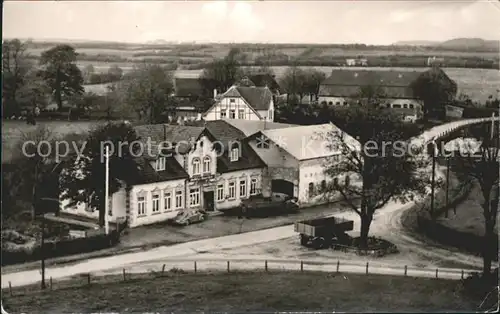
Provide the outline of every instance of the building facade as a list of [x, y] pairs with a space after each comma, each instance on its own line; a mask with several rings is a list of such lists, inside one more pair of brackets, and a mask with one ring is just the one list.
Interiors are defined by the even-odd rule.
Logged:
[[204, 113], [203, 120], [210, 121], [224, 119], [247, 120], [252, 120], [256, 121], [263, 120], [272, 122], [274, 119], [274, 113], [275, 109], [273, 96], [268, 87], [256, 87], [232, 86], [224, 94], [220, 95], [213, 106]]

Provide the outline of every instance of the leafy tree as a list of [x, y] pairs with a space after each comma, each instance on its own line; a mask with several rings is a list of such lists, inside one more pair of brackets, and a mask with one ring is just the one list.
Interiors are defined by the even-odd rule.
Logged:
[[105, 203], [105, 162], [103, 161], [104, 151], [103, 151], [105, 143], [112, 143], [110, 150], [111, 155], [109, 163], [109, 191], [111, 195], [131, 182], [137, 174], [137, 165], [134, 160], [135, 152], [128, 144], [138, 140], [136, 132], [130, 124], [121, 122], [123, 123], [110, 123], [102, 125], [91, 131], [87, 140], [85, 147], [81, 156], [73, 155], [67, 167], [61, 174], [61, 188], [62, 198], [69, 201], [67, 206], [71, 207], [81, 203], [85, 203], [93, 209], [99, 211], [99, 222], [102, 227], [105, 221]]
[[131, 72], [127, 74], [124, 80], [117, 85], [117, 91], [121, 96], [124, 102], [125, 111], [133, 111], [141, 121], [149, 123], [157, 123], [164, 122], [166, 118], [166, 112], [167, 108], [172, 107], [174, 100], [173, 93], [174, 93], [172, 73], [159, 65], [150, 65], [144, 64], [137, 67]]
[[[333, 183], [327, 186], [327, 192], [338, 192], [354, 212], [360, 216], [361, 223], [360, 236], [360, 247], [367, 247], [367, 243], [370, 226], [376, 211], [384, 206], [391, 200], [397, 200], [404, 203], [413, 200], [416, 196], [424, 195], [429, 176], [421, 169], [427, 164], [426, 160], [415, 157], [407, 148], [406, 141], [418, 131], [412, 124], [406, 124], [397, 116], [378, 107], [362, 106], [353, 106], [346, 108], [339, 109], [334, 117], [334, 121], [339, 128], [357, 139], [361, 146], [357, 148], [353, 143], [352, 138], [340, 132], [332, 132], [328, 135], [329, 147], [338, 149], [342, 153], [340, 161], [332, 159], [326, 166], [325, 173], [331, 178]], [[352, 184], [346, 179], [345, 183], [338, 183], [334, 178], [350, 176]], [[361, 201], [359, 206], [356, 200]]]
[[437, 112], [444, 113], [444, 106], [450, 103], [454, 98], [457, 92], [457, 85], [453, 80], [449, 79], [441, 69], [435, 67], [430, 70], [425, 72], [414, 82], [411, 85], [414, 95], [423, 101], [424, 105], [423, 112], [423, 119], [428, 119], [431, 112]]
[[200, 78], [200, 82], [207, 92], [208, 93], [212, 93], [215, 88], [219, 92], [224, 92], [228, 89], [243, 76], [238, 58], [240, 51], [233, 47], [223, 59], [216, 60], [204, 69]]
[[305, 86], [305, 90], [312, 98], [314, 95], [315, 99], [313, 100], [317, 100], [319, 91], [320, 84], [326, 79], [326, 76], [324, 72], [313, 69], [309, 69], [311, 70], [307, 70], [305, 74], [306, 78]]
[[95, 71], [94, 66], [91, 64], [90, 64], [86, 66], [83, 72], [84, 81], [88, 83], [90, 83], [92, 75], [96, 72]]
[[284, 74], [280, 81], [280, 86], [283, 91], [287, 94], [287, 103], [294, 102], [293, 100], [297, 95], [299, 104], [306, 93], [307, 79], [307, 75], [305, 71], [295, 66], [287, 68]]
[[27, 73], [23, 86], [22, 84], [17, 92], [17, 102], [20, 106], [25, 107], [30, 107], [32, 108], [37, 106], [42, 108], [49, 104], [48, 103], [50, 92], [50, 87], [46, 83], [39, 71], [32, 70]]
[[3, 100], [4, 114], [9, 115], [18, 111], [19, 111], [18, 96], [19, 91], [26, 83], [26, 78], [32, 67], [32, 63], [27, 59], [28, 55], [26, 52], [26, 44], [17, 39], [5, 40], [2, 45], [2, 96]]
[[118, 81], [122, 79], [123, 75], [123, 70], [119, 67], [116, 65], [112, 65], [108, 70], [108, 76], [109, 76], [111, 81]]
[[42, 53], [40, 61], [40, 64], [44, 66], [43, 75], [51, 89], [59, 110], [62, 108], [64, 98], [69, 97], [75, 94], [81, 94], [84, 90], [82, 86], [83, 82], [82, 74], [76, 63], [76, 58], [78, 54], [75, 52], [74, 48], [68, 45], [59, 45]]
[[494, 231], [497, 219], [500, 190], [499, 175], [499, 150], [498, 123], [495, 123], [493, 132], [486, 127], [482, 127], [478, 137], [482, 142], [478, 152], [471, 151], [456, 157], [457, 163], [456, 170], [461, 178], [465, 178], [471, 182], [477, 182], [481, 188], [483, 199], [482, 205], [485, 229], [483, 251], [483, 274], [490, 274], [492, 261], [496, 254], [498, 249], [495, 245], [498, 238]]

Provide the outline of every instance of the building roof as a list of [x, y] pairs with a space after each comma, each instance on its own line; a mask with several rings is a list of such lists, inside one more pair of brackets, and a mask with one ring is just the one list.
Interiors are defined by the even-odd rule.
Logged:
[[137, 177], [134, 178], [132, 182], [133, 185], [145, 184], [172, 180], [189, 178], [189, 175], [187, 173], [177, 161], [174, 157], [167, 157], [165, 170], [161, 171], [157, 171], [151, 166], [150, 161], [146, 158], [138, 157], [140, 158], [136, 158], [137, 168]]
[[283, 128], [294, 127], [298, 125], [280, 123], [274, 122], [270, 122], [258, 120], [252, 120], [230, 119], [224, 119], [222, 120], [233, 126], [239, 130], [247, 137], [258, 132], [262, 130], [269, 129], [278, 129]]
[[[240, 170], [265, 167], [265, 163], [260, 158], [257, 154], [249, 145], [245, 139], [246, 135], [240, 130], [223, 120], [206, 121], [206, 128], [216, 141], [218, 141], [222, 144], [223, 154], [218, 157], [217, 162], [218, 172], [228, 172]], [[239, 160], [235, 162], [230, 162], [228, 154], [230, 145], [235, 143], [238, 144], [241, 151]]]
[[174, 88], [176, 97], [203, 97], [206, 93], [205, 89], [202, 84], [201, 78], [184, 78], [174, 77]]
[[331, 146], [333, 143], [331, 139], [334, 132], [342, 132], [346, 142], [354, 148], [359, 146], [359, 142], [332, 124], [327, 124], [303, 126], [299, 126], [261, 131], [254, 135], [257, 139], [262, 134], [291, 155], [298, 160], [303, 160], [326, 157], [341, 153], [341, 150]]
[[419, 71], [374, 70], [353, 70], [342, 69], [338, 70], [333, 70], [331, 76], [326, 79], [320, 86], [319, 91], [319, 96], [354, 97], [358, 95], [362, 86], [372, 86], [382, 88], [387, 98], [414, 98], [413, 92], [411, 85], [426, 69]]
[[259, 74], [254, 74], [249, 76], [249, 79], [258, 87], [263, 87], [267, 86], [270, 90], [277, 90], [281, 89], [275, 78], [275, 76], [268, 73], [257, 73]]
[[221, 96], [223, 97], [241, 97], [255, 110], [268, 110], [273, 97], [271, 92], [268, 87], [251, 87], [237, 86], [233, 86]]

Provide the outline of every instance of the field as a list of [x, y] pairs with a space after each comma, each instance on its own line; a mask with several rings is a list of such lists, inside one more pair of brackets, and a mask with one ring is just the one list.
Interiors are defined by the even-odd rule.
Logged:
[[38, 122], [36, 126], [26, 124], [26, 121], [2, 121], [2, 163], [3, 163], [11, 159], [13, 154], [13, 148], [22, 136], [22, 134], [35, 130], [39, 125], [43, 125], [49, 128], [56, 136], [71, 133], [82, 133], [91, 129], [95, 124], [95, 122], [66, 122], [62, 121]]
[[151, 274], [133, 274], [134, 278], [122, 283], [119, 276], [98, 279], [100, 284], [95, 283], [89, 286], [81, 287], [83, 278], [75, 279], [72, 288], [57, 288], [53, 291], [35, 292], [39, 287], [34, 287], [28, 292], [26, 288], [14, 289], [14, 295], [10, 297], [8, 291], [3, 291], [3, 306], [7, 312], [49, 313], [62, 312], [151, 312], [155, 311], [182, 312], [236, 312], [317, 311], [382, 312], [386, 311], [417, 312], [476, 311], [480, 302], [469, 300], [460, 293], [460, 283], [455, 281], [387, 276], [367, 275], [286, 272], [214, 274], [183, 274], [177, 272], [153, 279]]

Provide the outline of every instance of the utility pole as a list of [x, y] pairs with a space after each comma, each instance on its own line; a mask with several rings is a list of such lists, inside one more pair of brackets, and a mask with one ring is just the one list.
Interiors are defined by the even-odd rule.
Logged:
[[45, 218], [42, 214], [41, 221], [41, 245], [40, 249], [41, 261], [41, 288], [43, 291], [46, 287], [45, 280], [45, 255], [44, 251], [45, 233]]
[[436, 158], [436, 144], [434, 141], [431, 143], [432, 147], [432, 171], [431, 190], [431, 216], [433, 216], [434, 212], [434, 206], [435, 186], [435, 178]]
[[449, 195], [449, 182], [450, 164], [450, 157], [448, 157], [446, 158], [447, 162], [446, 180], [446, 205], [445, 218], [448, 218], [448, 213]]
[[109, 216], [108, 218], [109, 196], [109, 146], [106, 146], [105, 151], [106, 162], [105, 167], [105, 212], [104, 216], [105, 226], [105, 234], [108, 235], [109, 233]]

